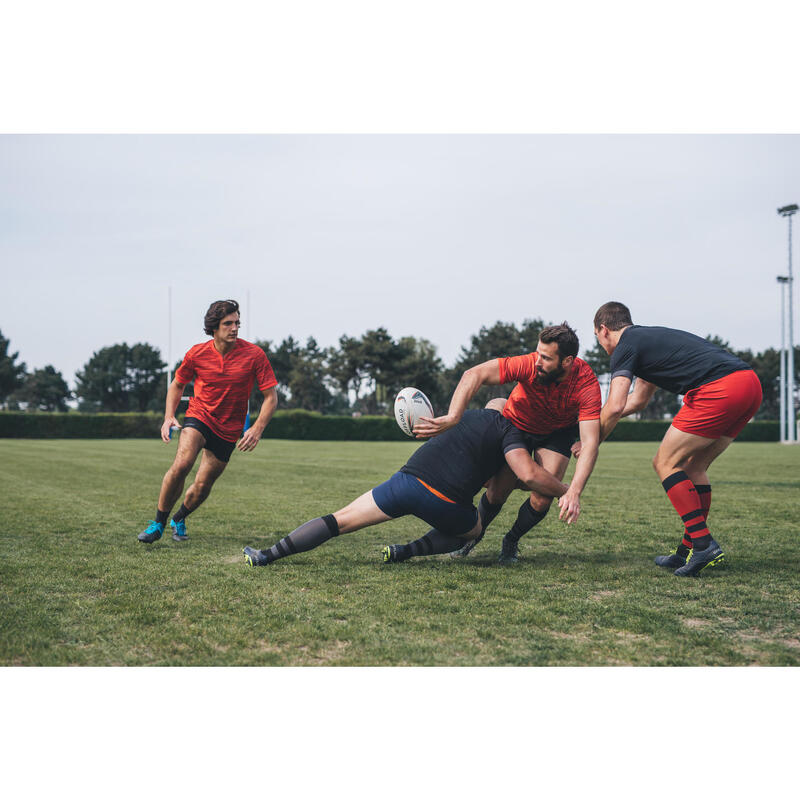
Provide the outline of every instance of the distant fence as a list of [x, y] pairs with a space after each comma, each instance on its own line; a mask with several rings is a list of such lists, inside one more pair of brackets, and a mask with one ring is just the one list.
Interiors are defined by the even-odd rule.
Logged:
[[[98, 414], [26, 412], [0, 412], [0, 438], [71, 438], [84, 439], [107, 438], [153, 438], [157, 436], [164, 416], [152, 413], [102, 413]], [[362, 441], [409, 441], [396, 424], [392, 417], [378, 416], [357, 417], [324, 415], [300, 410], [277, 411], [265, 432], [264, 438], [305, 440]], [[608, 441], [659, 441], [669, 426], [669, 422], [652, 420], [638, 421], [623, 420], [617, 426]], [[766, 441], [777, 442], [779, 438], [779, 421], [757, 421], [749, 423], [738, 437], [737, 441]]]

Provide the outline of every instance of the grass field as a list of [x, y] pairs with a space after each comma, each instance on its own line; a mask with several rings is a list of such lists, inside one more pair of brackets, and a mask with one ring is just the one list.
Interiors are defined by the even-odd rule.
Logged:
[[0, 665], [800, 665], [800, 536], [798, 532], [800, 448], [768, 444], [736, 444], [711, 468], [714, 491], [710, 528], [725, 550], [729, 564], [697, 579], [679, 579], [653, 565], [652, 557], [675, 547], [680, 529], [650, 464], [654, 443], [605, 444], [583, 500], [583, 514], [575, 526], [562, 525], [554, 513], [521, 541], [521, 562], [506, 568], [495, 563], [501, 540], [525, 495], [516, 491], [471, 558], [457, 561], [441, 556], [382, 566], [381, 546], [419, 537], [428, 527], [412, 517], [343, 536], [313, 551], [256, 570], [246, 566], [240, 554], [243, 544], [269, 545], [306, 520], [338, 509], [402, 465], [416, 444], [263, 441], [253, 454], [235, 454], [207, 503], [188, 520], [190, 542], [141, 545], [135, 537], [153, 515], [157, 489], [175, 448], [156, 441], [72, 441], [0, 440], [1, 511], [0, 548]]

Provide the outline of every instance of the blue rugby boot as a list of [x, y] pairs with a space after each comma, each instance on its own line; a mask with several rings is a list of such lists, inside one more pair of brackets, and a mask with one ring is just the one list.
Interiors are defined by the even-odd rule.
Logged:
[[170, 523], [170, 526], [173, 530], [172, 535], [172, 539], [179, 542], [188, 541], [188, 535], [184, 519], [176, 523], [173, 519]]
[[692, 577], [696, 576], [706, 567], [721, 564], [724, 560], [724, 554], [718, 543], [712, 538], [708, 547], [702, 550], [693, 549], [691, 554], [685, 565], [675, 570], [674, 575], [684, 577]]
[[245, 561], [251, 566], [264, 566], [269, 563], [262, 551], [246, 546], [242, 551], [245, 557]]
[[164, 526], [163, 523], [156, 522], [155, 520], [151, 520], [147, 528], [138, 535], [138, 541], [145, 543], [151, 543], [156, 541], [161, 538], [164, 530]]
[[681, 556], [677, 551], [672, 551], [669, 555], [655, 556], [655, 564], [659, 566], [674, 570], [685, 565], [691, 555], [691, 548], [685, 556]]

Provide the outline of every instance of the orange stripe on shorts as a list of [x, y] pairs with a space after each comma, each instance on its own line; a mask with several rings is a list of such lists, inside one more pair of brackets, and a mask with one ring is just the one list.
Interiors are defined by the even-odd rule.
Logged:
[[441, 499], [449, 503], [455, 504], [455, 502], [417, 477], [417, 480], [427, 489], [432, 493]]

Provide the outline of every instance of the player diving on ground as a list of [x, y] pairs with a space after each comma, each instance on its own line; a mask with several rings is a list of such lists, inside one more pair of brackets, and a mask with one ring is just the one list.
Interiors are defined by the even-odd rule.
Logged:
[[484, 525], [480, 514], [473, 504], [474, 495], [506, 463], [525, 487], [550, 497], [561, 497], [569, 487], [532, 460], [523, 434], [500, 413], [505, 400], [492, 400], [485, 409], [466, 411], [458, 424], [418, 448], [404, 466], [387, 480], [359, 497], [341, 510], [306, 522], [268, 549], [243, 548], [245, 559], [252, 566], [264, 566], [278, 559], [315, 548], [334, 537], [410, 514], [433, 526], [423, 537], [404, 545], [389, 545], [383, 549], [383, 562], [402, 562], [412, 557], [449, 553], [459, 549], [467, 542], [480, 536]]

